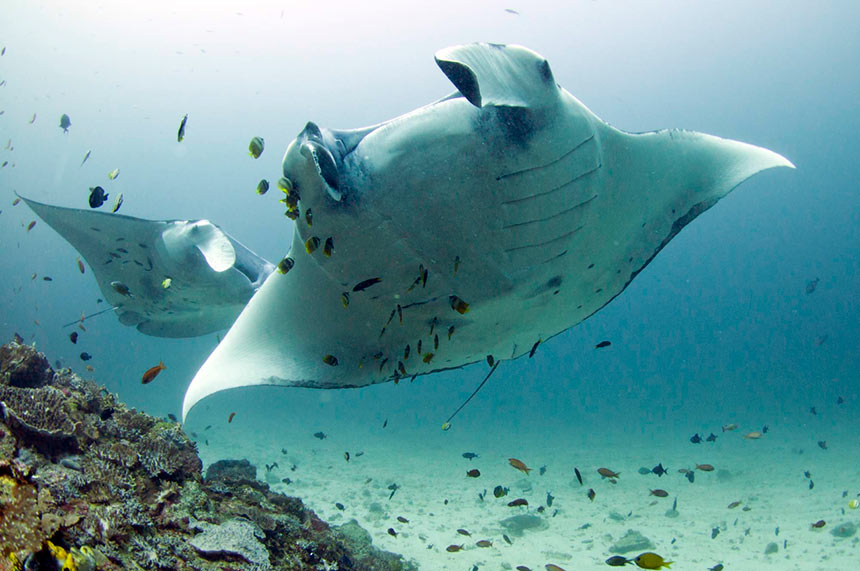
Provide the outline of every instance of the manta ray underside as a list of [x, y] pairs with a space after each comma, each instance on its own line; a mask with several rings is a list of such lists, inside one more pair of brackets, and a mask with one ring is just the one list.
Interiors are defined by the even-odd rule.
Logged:
[[[454, 94], [394, 119], [369, 128], [346, 131], [324, 129], [310, 122], [289, 146], [282, 162], [286, 214], [297, 222], [289, 254], [250, 299], [227, 334], [190, 383], [183, 406], [183, 417], [202, 398], [224, 389], [263, 384], [325, 388], [357, 387], [464, 366], [492, 355], [495, 360], [514, 359], [533, 350], [537, 344], [583, 321], [617, 296], [654, 256], [687, 224], [752, 175], [773, 167], [794, 167], [786, 158], [764, 148], [681, 129], [631, 135], [608, 125], [557, 83], [545, 58], [520, 46], [473, 44], [443, 49], [436, 54], [436, 62], [457, 90]], [[164, 306], [149, 306], [146, 316], [152, 323]], [[80, 244], [40, 213], [90, 260]], [[163, 224], [115, 217], [124, 224]], [[247, 288], [231, 307], [245, 305]], [[148, 296], [159, 288], [141, 289]]]

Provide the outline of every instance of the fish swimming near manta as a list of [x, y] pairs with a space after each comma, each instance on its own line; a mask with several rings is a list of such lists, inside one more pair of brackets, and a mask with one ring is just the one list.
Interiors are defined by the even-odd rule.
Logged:
[[[672, 129], [632, 135], [608, 125], [558, 84], [546, 59], [527, 48], [511, 45], [469, 44], [437, 51], [435, 61], [457, 90], [453, 94], [394, 119], [368, 128], [334, 131], [309, 122], [287, 149], [282, 163], [285, 212], [296, 222], [288, 256], [295, 262], [288, 273], [272, 272], [274, 266], [257, 258], [257, 269], [269, 271], [264, 283], [236, 291], [232, 327], [190, 382], [183, 405], [183, 418], [202, 398], [223, 390], [257, 384], [325, 388], [359, 387], [469, 365], [493, 355], [496, 361], [516, 358], [592, 315], [621, 293], [652, 259], [685, 226], [753, 174], [775, 167], [794, 167], [789, 160], [764, 148], [695, 132]], [[140, 323], [160, 321], [165, 305], [151, 304], [136, 322], [143, 332], [156, 335], [193, 334], [196, 327], [182, 326], [142, 328]], [[108, 254], [97, 260], [82, 251], [102, 284], [119, 279], [132, 286], [133, 278], [109, 276]], [[196, 266], [201, 273], [240, 270], [239, 254]], [[173, 276], [172, 288], [134, 288], [137, 297], [167, 295], [181, 287], [175, 271], [153, 277]], [[199, 310], [183, 317], [192, 321], [217, 310], [205, 295], [193, 295]], [[130, 228], [169, 224], [112, 215], [113, 220]], [[182, 246], [207, 258], [212, 249], [191, 239]], [[208, 232], [221, 244], [237, 244], [211, 223]], [[308, 243], [334, 243], [337, 249], [305, 249]], [[352, 286], [374, 279], [374, 285], [357, 291]], [[88, 224], [75, 227], [78, 236], [88, 236]], [[422, 340], [424, 351], [404, 351]], [[78, 247], [65, 230], [45, 220]], [[327, 354], [337, 359], [337, 367], [324, 363]], [[216, 325], [230, 321], [224, 310]], [[186, 296], [195, 292], [195, 285], [185, 285]], [[313, 210], [312, 225], [304, 214]]]

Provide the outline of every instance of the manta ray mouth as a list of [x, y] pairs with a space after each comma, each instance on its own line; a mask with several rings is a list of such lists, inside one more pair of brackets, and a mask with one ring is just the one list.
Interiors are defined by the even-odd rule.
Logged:
[[334, 200], [339, 202], [343, 199], [343, 194], [339, 189], [339, 184], [338, 180], [339, 176], [337, 165], [331, 152], [321, 144], [315, 141], [307, 141], [302, 143], [301, 150], [302, 155], [313, 160], [317, 171], [323, 180], [328, 195]]

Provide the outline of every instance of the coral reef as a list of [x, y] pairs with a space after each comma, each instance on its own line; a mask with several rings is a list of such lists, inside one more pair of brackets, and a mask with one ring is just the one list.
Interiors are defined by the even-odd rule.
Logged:
[[14, 342], [0, 347], [0, 569], [68, 569], [81, 571], [119, 569], [186, 569], [217, 570], [314, 569], [398, 570], [415, 568], [399, 556], [376, 549], [355, 522], [332, 528], [295, 498], [270, 491], [268, 485], [255, 479], [256, 469], [246, 461], [221, 461], [210, 466], [205, 479], [195, 446], [178, 425], [130, 409], [102, 387], [78, 377], [68, 370], [54, 371], [46, 358], [32, 347]]

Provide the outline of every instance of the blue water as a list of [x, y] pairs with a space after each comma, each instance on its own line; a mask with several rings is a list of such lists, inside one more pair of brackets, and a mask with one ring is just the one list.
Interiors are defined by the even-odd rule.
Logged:
[[[557, 81], [608, 122], [630, 132], [680, 126], [777, 150], [798, 166], [758, 174], [683, 230], [615, 301], [587, 321], [541, 346], [534, 358], [504, 363], [489, 384], [458, 417], [454, 429], [484, 439], [542, 439], [557, 433], [617, 436], [621, 456], [626, 433], [668, 445], [727, 423], [782, 428], [803, 447], [829, 438], [833, 455], [856, 459], [860, 378], [860, 160], [860, 35], [860, 6], [855, 2], [595, 2], [465, 3], [340, 2], [324, 7], [309, 3], [65, 3], [7, 0], [0, 10], [0, 82], [0, 146], [11, 140], [12, 150], [0, 150], [0, 219], [1, 339], [19, 333], [51, 357], [102, 383], [132, 404], [155, 415], [178, 414], [186, 385], [216, 343], [215, 335], [183, 340], [148, 338], [107, 315], [89, 320], [76, 346], [61, 325], [103, 307], [92, 272], [78, 273], [75, 250], [41, 221], [29, 233], [21, 226], [36, 218], [23, 203], [13, 208], [14, 191], [46, 203], [85, 209], [90, 185], [126, 197], [121, 213], [151, 219], [208, 218], [266, 259], [279, 260], [289, 247], [292, 230], [273, 192], [261, 198], [254, 193], [259, 178], [278, 179], [283, 151], [308, 120], [333, 128], [355, 128], [386, 120], [450, 93], [452, 88], [433, 62], [432, 53], [445, 46], [475, 41], [520, 43], [548, 58]], [[312, 431], [360, 431], [388, 419], [413, 437], [438, 427], [482, 379], [486, 367], [477, 366], [401, 384], [338, 392], [261, 388], [213, 397], [196, 409], [192, 423], [209, 424], [234, 409], [258, 419], [259, 438], [271, 438], [272, 418]], [[142, 387], [139, 375], [162, 359], [168, 366], [155, 383]], [[254, 162], [245, 150], [251, 136], [264, 136], [267, 150]], [[189, 114], [185, 142], [175, 142], [179, 120]], [[79, 352], [91, 352], [93, 372], [84, 371]], [[63, 112], [73, 121], [67, 135], [57, 126]], [[815, 293], [805, 293], [806, 282], [820, 277]], [[593, 345], [606, 338], [613, 346], [595, 352]], [[115, 167], [122, 171], [114, 182], [106, 176]], [[88, 148], [93, 156], [79, 168]]]

